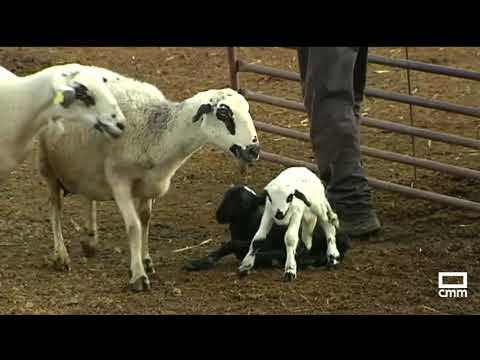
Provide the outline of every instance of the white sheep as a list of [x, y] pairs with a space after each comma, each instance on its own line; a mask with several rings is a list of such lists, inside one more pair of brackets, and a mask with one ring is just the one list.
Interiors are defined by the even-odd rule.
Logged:
[[19, 163], [23, 161], [32, 147], [34, 138], [46, 127], [51, 120], [60, 124], [58, 120], [76, 121], [84, 126], [95, 128], [101, 132], [105, 132], [114, 137], [120, 136], [124, 128], [125, 118], [119, 107], [117, 102], [105, 85], [101, 77], [85, 73], [80, 65], [72, 64], [66, 68], [59, 66], [54, 66], [24, 77], [20, 77], [0, 66], [0, 181], [4, 180], [7, 176]]
[[148, 235], [153, 199], [163, 196], [169, 189], [172, 177], [185, 161], [206, 144], [214, 144], [244, 161], [256, 161], [259, 157], [259, 144], [256, 131], [249, 110], [249, 104], [242, 95], [230, 89], [212, 90], [201, 92], [182, 102], [174, 102], [166, 99], [161, 91], [152, 85], [131, 79], [102, 68], [93, 70], [107, 79], [107, 87], [112, 91], [127, 119], [128, 131], [117, 141], [109, 142], [92, 131], [80, 129], [72, 123], [66, 125], [63, 133], [56, 135], [55, 127], [49, 127], [40, 139], [40, 171], [48, 182], [51, 200], [51, 218], [55, 248], [54, 255], [56, 266], [64, 270], [70, 268], [70, 260], [64, 245], [61, 229], [61, 190], [82, 195], [89, 202], [87, 224], [87, 239], [81, 242], [86, 255], [93, 255], [98, 244], [95, 210], [95, 201], [115, 200], [124, 220], [130, 247], [130, 288], [134, 291], [141, 291], [150, 288], [147, 272], [153, 273], [154, 269], [148, 248]]
[[331, 207], [325, 195], [324, 187], [321, 181], [312, 171], [304, 167], [289, 167], [267, 184], [261, 196], [265, 198], [265, 206], [260, 225], [252, 240], [250, 247], [239, 268], [239, 273], [244, 276], [253, 268], [258, 247], [254, 244], [258, 241], [265, 240], [271, 229], [274, 222], [278, 225], [289, 225], [284, 238], [286, 249], [285, 277], [288, 281], [296, 278], [297, 268], [295, 257], [295, 253], [299, 242], [298, 235], [301, 226], [301, 239], [309, 251], [312, 246], [312, 236], [317, 220], [325, 233], [327, 242], [327, 256], [328, 266], [336, 265], [340, 256], [336, 243], [336, 231], [339, 227], [338, 217]]

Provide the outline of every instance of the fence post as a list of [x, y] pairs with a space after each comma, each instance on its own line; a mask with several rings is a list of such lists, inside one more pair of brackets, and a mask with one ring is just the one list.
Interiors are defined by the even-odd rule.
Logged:
[[[229, 64], [231, 84], [232, 89], [236, 91], [240, 91], [240, 84], [239, 73], [236, 48], [234, 47], [228, 47], [228, 52]], [[244, 183], [248, 183], [248, 163], [241, 161], [239, 161], [239, 170], [241, 179]]]
[[[411, 83], [410, 73], [410, 69], [406, 69], [407, 74], [408, 92], [408, 93], [411, 97], [412, 94]], [[414, 128], [413, 109], [413, 105], [409, 104], [410, 126]], [[415, 136], [413, 135], [411, 136], [412, 148], [412, 156], [415, 157], [416, 155], [416, 145]], [[412, 188], [417, 182], [417, 167], [413, 165], [413, 177]], [[408, 61], [409, 60], [409, 56], [408, 47], [405, 47], [406, 60]]]
[[239, 91], [240, 87], [239, 80], [238, 66], [237, 59], [237, 55], [235, 47], [229, 47], [228, 50], [228, 54], [230, 71], [231, 85], [234, 90]]

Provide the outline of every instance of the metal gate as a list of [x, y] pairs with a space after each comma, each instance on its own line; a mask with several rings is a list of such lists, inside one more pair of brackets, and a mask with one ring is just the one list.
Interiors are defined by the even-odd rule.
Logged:
[[[248, 100], [272, 105], [284, 108], [306, 112], [303, 103], [272, 96], [260, 94], [240, 86], [240, 73], [254, 73], [299, 82], [301, 77], [298, 73], [246, 62], [238, 58], [236, 48], [230, 46], [228, 53], [232, 88], [243, 94]], [[480, 149], [480, 141], [475, 139], [417, 127], [366, 117], [362, 117], [361, 125], [397, 133], [476, 149]], [[363, 155], [379, 158], [461, 177], [480, 180], [480, 171], [393, 152], [362, 146], [361, 150]], [[438, 100], [386, 91], [367, 87], [365, 94], [368, 97], [376, 98], [433, 109], [480, 118], [480, 109]], [[398, 184], [368, 177], [368, 182], [373, 188], [400, 193], [407, 196], [440, 203], [469, 210], [480, 211], [480, 203], [429, 191], [421, 190]], [[381, 56], [369, 55], [369, 63], [377, 64], [471, 80], [480, 81], [480, 72], [466, 70], [409, 60], [393, 59]], [[259, 121], [254, 121], [257, 129], [262, 131], [308, 142], [310, 138], [307, 133], [278, 126]], [[289, 166], [305, 166], [315, 171], [318, 170], [315, 164], [263, 151], [260, 159]]]

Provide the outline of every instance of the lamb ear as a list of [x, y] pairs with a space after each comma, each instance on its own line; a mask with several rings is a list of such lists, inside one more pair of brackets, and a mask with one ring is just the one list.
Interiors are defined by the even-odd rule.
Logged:
[[294, 195], [297, 198], [303, 201], [307, 207], [310, 207], [311, 205], [311, 203], [306, 197], [303, 193], [298, 190], [295, 190]]
[[265, 204], [265, 202], [267, 198], [271, 201], [271, 199], [270, 195], [267, 190], [264, 190], [257, 195], [257, 200], [259, 204]]
[[213, 111], [213, 108], [211, 104], [202, 104], [199, 108], [196, 114], [194, 115], [193, 120], [194, 123], [201, 119], [203, 115], [210, 113]]

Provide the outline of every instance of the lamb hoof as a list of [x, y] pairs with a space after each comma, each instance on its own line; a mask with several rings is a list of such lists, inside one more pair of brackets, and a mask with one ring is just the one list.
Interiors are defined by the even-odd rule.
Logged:
[[153, 265], [153, 263], [151, 259], [144, 259], [143, 261], [145, 270], [147, 273], [148, 274], [155, 274], [155, 269]]
[[330, 255], [328, 259], [327, 265], [327, 269], [331, 270], [332, 269], [336, 269], [339, 263], [339, 262], [338, 258], [334, 257], [335, 256]]
[[255, 257], [247, 254], [241, 263], [238, 269], [238, 273], [241, 278], [249, 274], [250, 270], [253, 269], [254, 265]]
[[58, 271], [70, 271], [71, 269], [70, 260], [68, 259], [57, 258], [53, 260], [53, 268]]
[[241, 278], [243, 278], [247, 276], [248, 274], [249, 276], [250, 271], [247, 269], [239, 269], [238, 272], [238, 276]]
[[294, 280], [296, 278], [296, 274], [292, 272], [286, 272], [284, 275], [284, 281], [285, 281], [289, 282]]
[[129, 287], [130, 290], [134, 292], [140, 292], [149, 290], [151, 286], [150, 287], [150, 283], [148, 277], [144, 275], [144, 276], [139, 277], [138, 279], [133, 282], [130, 282]]
[[85, 257], [90, 258], [95, 256], [97, 252], [97, 249], [86, 242], [81, 241], [81, 245], [83, 253], [84, 253]]

